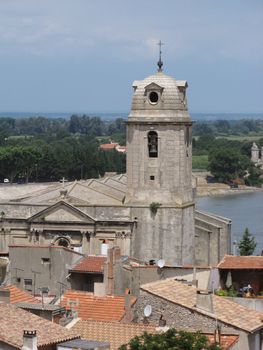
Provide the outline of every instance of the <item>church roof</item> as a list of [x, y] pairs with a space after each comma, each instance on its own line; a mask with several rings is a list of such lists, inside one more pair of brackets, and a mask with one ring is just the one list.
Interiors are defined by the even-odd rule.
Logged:
[[[127, 179], [126, 175], [123, 174], [99, 179], [79, 180], [81, 181], [68, 182], [63, 186], [59, 183], [54, 183], [39, 190], [32, 191], [32, 187], [31, 186], [28, 193], [22, 192], [22, 195], [17, 195], [9, 198], [9, 203], [17, 203], [35, 205], [51, 205], [56, 203], [63, 199], [68, 203], [74, 205], [122, 205], [125, 196]], [[21, 187], [18, 187], [18, 194], [19, 192]], [[6, 217], [8, 217], [8, 213], [6, 213]]]

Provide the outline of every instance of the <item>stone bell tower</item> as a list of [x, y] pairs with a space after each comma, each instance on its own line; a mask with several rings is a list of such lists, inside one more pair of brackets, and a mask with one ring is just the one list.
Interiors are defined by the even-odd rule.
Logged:
[[188, 112], [186, 94], [187, 82], [175, 79], [163, 74], [161, 56], [158, 63], [159, 68], [157, 73], [141, 81], [137, 81], [133, 83], [134, 92], [131, 109], [127, 124], [127, 175], [128, 181], [126, 199], [126, 204], [131, 206], [132, 216], [138, 220], [136, 233], [132, 245], [132, 254], [136, 257], [144, 259], [164, 259], [167, 264], [177, 265], [194, 264], [194, 204], [192, 186], [192, 145], [191, 141], [192, 125]]

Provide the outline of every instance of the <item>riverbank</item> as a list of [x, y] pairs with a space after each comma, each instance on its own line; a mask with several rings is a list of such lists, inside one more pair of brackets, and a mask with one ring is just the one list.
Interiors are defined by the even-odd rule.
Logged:
[[207, 179], [212, 179], [211, 173], [207, 172], [196, 172], [192, 174], [195, 181], [194, 187], [196, 188], [196, 197], [199, 198], [209, 196], [222, 196], [247, 193], [259, 191], [263, 191], [263, 188], [252, 187], [250, 186], [240, 185], [236, 188], [231, 188], [229, 185], [221, 183], [213, 182], [208, 182]]
[[242, 186], [238, 188], [230, 188], [230, 186], [224, 185], [227, 187], [224, 187], [220, 184], [215, 183], [210, 185], [204, 186], [197, 186], [196, 197], [199, 198], [209, 196], [223, 196], [237, 194], [241, 194], [260, 191], [263, 191], [263, 189], [261, 188], [252, 187], [246, 186]]

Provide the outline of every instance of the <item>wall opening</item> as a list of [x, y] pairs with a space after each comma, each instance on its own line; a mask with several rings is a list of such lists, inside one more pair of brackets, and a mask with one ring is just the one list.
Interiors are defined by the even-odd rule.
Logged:
[[152, 158], [157, 158], [158, 156], [158, 136], [157, 132], [153, 131], [150, 131], [148, 134], [148, 147], [149, 157]]
[[55, 242], [55, 246], [56, 245], [64, 247], [68, 247], [66, 248], [70, 247], [70, 242], [67, 238], [63, 237], [58, 238]]

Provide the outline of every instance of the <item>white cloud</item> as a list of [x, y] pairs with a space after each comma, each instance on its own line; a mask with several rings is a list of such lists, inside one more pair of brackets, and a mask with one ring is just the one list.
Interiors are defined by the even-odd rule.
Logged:
[[249, 4], [244, 8], [235, 11], [229, 6], [227, 1], [222, 1], [222, 6], [213, 7], [206, 0], [200, 0], [198, 7], [194, 0], [182, 3], [178, 1], [166, 1], [165, 6], [154, 0], [143, 3], [136, 0], [128, 4], [122, 1], [114, 0], [109, 1], [101, 0], [97, 2], [78, 0], [59, 0], [55, 1], [47, 0], [12, 0], [8, 1], [0, 0], [0, 54], [23, 54], [56, 56], [73, 55], [86, 55], [92, 52], [97, 55], [105, 55], [104, 49], [112, 47], [112, 51], [107, 54], [116, 55], [124, 60], [148, 58], [156, 56], [158, 51], [156, 44], [160, 38], [165, 42], [164, 52], [172, 56], [179, 57], [193, 56], [208, 57], [217, 55], [226, 58], [241, 60], [263, 59], [262, 31], [263, 27], [263, 8], [254, 8]]

